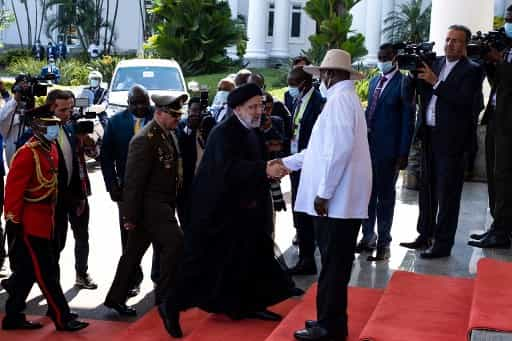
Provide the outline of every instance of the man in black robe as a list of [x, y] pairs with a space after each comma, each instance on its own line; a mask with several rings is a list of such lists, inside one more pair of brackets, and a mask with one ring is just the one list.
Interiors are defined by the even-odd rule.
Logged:
[[185, 235], [185, 256], [176, 290], [170, 292], [166, 302], [158, 307], [168, 333], [175, 338], [182, 335], [179, 325], [179, 311], [192, 307], [198, 307], [211, 313], [223, 313], [234, 319], [251, 318], [279, 320], [280, 316], [267, 310], [267, 308], [301, 292], [294, 284], [274, 255], [274, 244], [268, 232], [272, 223], [272, 207], [269, 188], [269, 178], [283, 177], [282, 168], [266, 161], [264, 140], [259, 129], [263, 107], [261, 90], [257, 85], [247, 84], [234, 90], [228, 97], [228, 105], [234, 109], [234, 115], [215, 127], [209, 136], [205, 152], [194, 181], [191, 195], [190, 218]]

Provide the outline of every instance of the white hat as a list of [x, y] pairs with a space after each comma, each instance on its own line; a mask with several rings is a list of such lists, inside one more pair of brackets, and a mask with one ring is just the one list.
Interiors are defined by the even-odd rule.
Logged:
[[360, 73], [352, 68], [351, 57], [349, 53], [343, 50], [337, 49], [328, 50], [320, 66], [304, 66], [303, 69], [314, 76], [318, 77], [321, 70], [343, 70], [349, 72], [351, 75], [351, 80], [359, 80], [364, 78], [363, 74]]

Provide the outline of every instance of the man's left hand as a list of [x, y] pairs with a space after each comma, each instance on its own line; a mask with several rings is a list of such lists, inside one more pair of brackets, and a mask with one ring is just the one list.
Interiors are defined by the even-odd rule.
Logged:
[[433, 86], [438, 82], [438, 78], [437, 76], [428, 65], [424, 62], [423, 63], [423, 68], [418, 68], [419, 74], [418, 73], [418, 78], [423, 80]]
[[316, 213], [320, 216], [327, 216], [328, 214], [328, 208], [327, 210], [328, 203], [328, 199], [324, 199], [317, 196], [314, 201], [314, 206]]
[[407, 168], [408, 164], [408, 158], [404, 156], [402, 156], [398, 158], [396, 166], [397, 170], [405, 170]]

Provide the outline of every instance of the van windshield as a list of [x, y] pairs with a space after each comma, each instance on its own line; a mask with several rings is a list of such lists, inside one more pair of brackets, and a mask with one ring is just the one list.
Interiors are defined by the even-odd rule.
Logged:
[[112, 83], [112, 91], [128, 91], [133, 85], [138, 84], [143, 86], [148, 90], [163, 90], [184, 91], [184, 87], [178, 69], [173, 67], [164, 67], [143, 66], [139, 67], [119, 67]]

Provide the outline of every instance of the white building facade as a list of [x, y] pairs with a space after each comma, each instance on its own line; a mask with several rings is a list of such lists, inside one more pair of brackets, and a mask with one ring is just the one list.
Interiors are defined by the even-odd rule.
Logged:
[[[298, 56], [310, 47], [308, 37], [315, 33], [316, 24], [304, 11], [305, 3], [309, 0], [225, 0], [230, 4], [233, 19], [239, 16], [244, 17], [247, 24], [248, 43], [245, 58], [250, 61], [252, 67]], [[492, 17], [496, 15], [503, 16], [507, 6], [511, 4], [512, 0], [424, 0], [424, 6], [428, 6], [433, 1], [433, 10], [431, 31], [431, 39], [437, 41], [437, 49], [442, 48], [442, 41], [448, 25], [456, 23], [468, 25], [472, 30], [492, 28]], [[385, 26], [384, 21], [391, 11], [409, 0], [363, 0], [352, 9], [353, 19], [352, 31], [364, 34], [368, 53], [365, 60], [368, 63], [375, 63], [379, 46], [387, 40], [382, 31]], [[143, 23], [139, 7], [139, 0], [120, 0], [115, 31], [115, 52], [141, 52], [143, 47]], [[6, 46], [19, 46], [19, 35], [15, 22], [1, 34], [0, 38]], [[21, 32], [25, 45], [27, 33], [26, 16], [24, 6], [18, 1], [14, 1], [15, 9], [19, 19]], [[34, 3], [39, 0], [28, 0], [30, 16], [34, 27], [36, 17]], [[41, 37], [41, 43], [45, 45], [48, 40], [57, 41], [57, 32], [53, 33], [49, 40], [46, 36], [46, 26]], [[110, 1], [110, 19], [115, 9], [115, 1]], [[466, 2], [463, 7], [469, 10], [459, 11], [460, 1]], [[228, 51], [232, 57], [236, 55], [235, 50], [231, 47]], [[6, 8], [11, 9], [11, 2], [6, 2]], [[448, 11], [456, 11], [447, 16]], [[440, 15], [443, 10], [445, 15]]]

